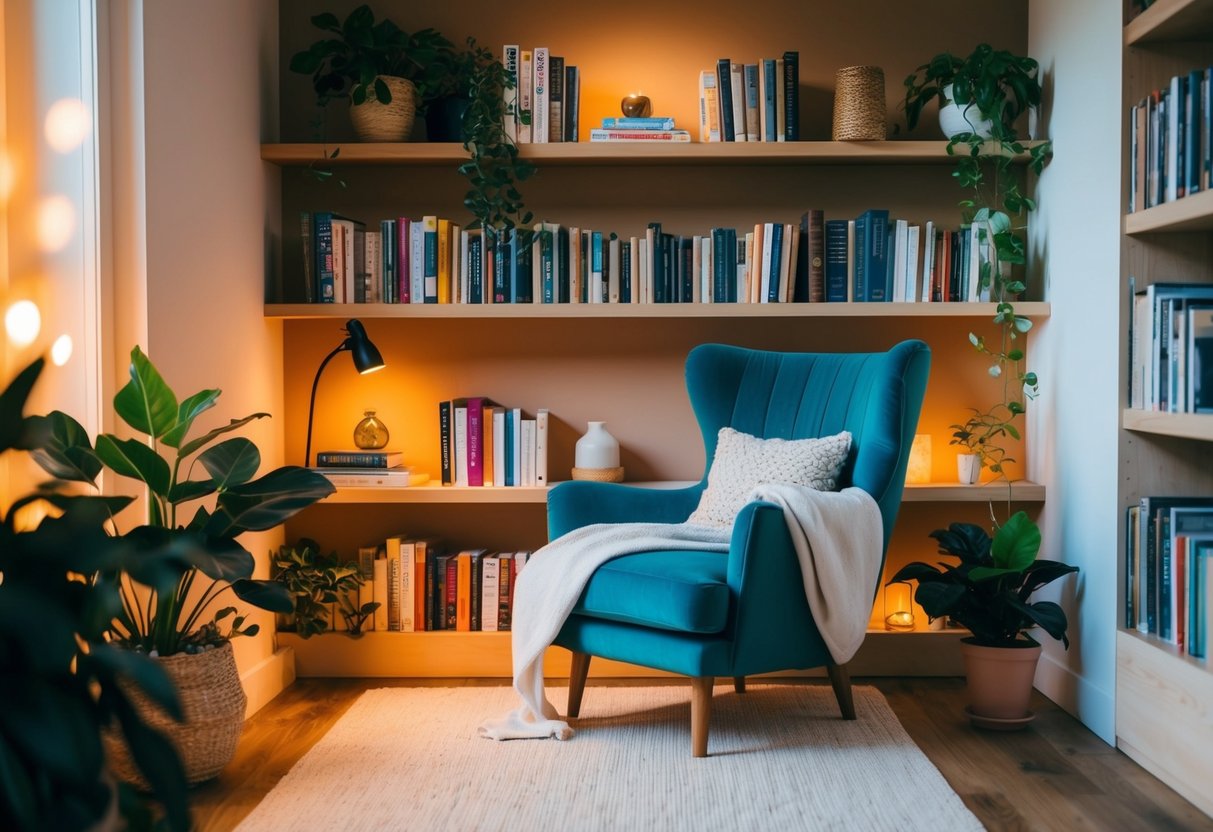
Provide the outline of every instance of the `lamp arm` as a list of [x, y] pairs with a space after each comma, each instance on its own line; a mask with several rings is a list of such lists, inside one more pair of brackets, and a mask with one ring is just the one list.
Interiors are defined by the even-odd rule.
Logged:
[[348, 338], [327, 355], [319, 366], [313, 382], [310, 398], [305, 451], [305, 467], [310, 467], [310, 450], [313, 426], [314, 408], [318, 384], [322, 373], [329, 362], [340, 352], [349, 349]]

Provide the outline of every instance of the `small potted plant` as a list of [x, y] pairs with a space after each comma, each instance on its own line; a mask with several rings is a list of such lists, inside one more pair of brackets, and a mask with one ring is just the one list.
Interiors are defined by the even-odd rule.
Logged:
[[273, 557], [274, 578], [286, 587], [293, 600], [293, 611], [286, 618], [284, 626], [306, 639], [331, 629], [332, 608], [346, 621], [348, 634], [355, 637], [362, 635], [364, 623], [380, 606], [378, 602], [357, 603], [358, 590], [365, 582], [356, 565], [341, 562], [334, 552], [324, 556], [315, 540], [303, 539], [293, 546], [284, 544]]
[[[104, 470], [146, 485], [147, 522], [121, 532], [116, 515], [130, 498], [85, 495], [57, 497], [56, 506], [90, 499], [108, 507], [107, 525], [133, 552], [120, 569], [98, 569], [92, 580], [113, 582], [118, 587], [120, 604], [106, 611], [110, 643], [155, 659], [180, 692], [184, 721], [173, 720], [147, 702], [142, 704], [144, 719], [169, 736], [181, 756], [190, 784], [215, 776], [231, 758], [243, 724], [245, 700], [229, 639], [259, 632], [230, 606], [215, 609], [216, 602], [227, 590], [249, 605], [276, 613], [292, 609], [286, 588], [274, 581], [253, 579], [254, 558], [236, 539], [246, 531], [268, 531], [335, 490], [324, 476], [299, 466], [283, 466], [257, 477], [261, 456], [252, 440], [228, 435], [268, 413], [254, 413], [193, 437], [189, 435], [197, 417], [215, 405], [221, 391], [213, 388], [180, 399], [137, 346], [131, 352], [130, 380], [114, 397], [114, 411], [141, 439], [101, 433], [93, 444], [79, 422], [61, 411], [30, 419], [29, 443], [34, 461], [58, 480], [83, 483], [100, 493], [96, 480]], [[110, 745], [115, 771], [124, 779], [141, 782], [123, 743], [114, 737]], [[213, 508], [196, 502], [214, 496]], [[183, 513], [189, 505], [197, 505], [188, 520]]]
[[350, 115], [356, 132], [363, 141], [406, 141], [410, 135], [419, 103], [432, 96], [432, 89], [443, 73], [435, 64], [440, 54], [451, 47], [450, 42], [434, 29], [424, 29], [410, 35], [388, 19], [376, 22], [370, 6], [362, 5], [352, 11], [342, 23], [333, 13], [322, 13], [311, 18], [312, 24], [328, 35], [292, 56], [289, 67], [292, 71], [311, 75], [318, 102], [322, 107], [335, 99], [349, 98], [351, 104]]
[[970, 698], [969, 715], [976, 725], [999, 729], [1020, 727], [1032, 718], [1028, 709], [1035, 669], [1042, 648], [1026, 631], [1037, 626], [1069, 648], [1065, 610], [1052, 601], [1030, 601], [1035, 590], [1079, 569], [1075, 566], [1037, 558], [1042, 540], [1039, 528], [1021, 510], [999, 525], [992, 537], [982, 526], [958, 522], [930, 534], [938, 543], [940, 553], [959, 559], [956, 565], [913, 562], [899, 570], [888, 583], [917, 581], [915, 599], [932, 619], [946, 617], [967, 628], [973, 634], [962, 642]]

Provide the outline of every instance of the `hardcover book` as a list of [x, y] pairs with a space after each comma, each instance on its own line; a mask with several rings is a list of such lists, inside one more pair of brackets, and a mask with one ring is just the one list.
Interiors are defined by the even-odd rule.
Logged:
[[316, 452], [316, 467], [335, 467], [389, 469], [399, 467], [403, 462], [403, 455], [402, 451], [372, 450], [331, 450]]

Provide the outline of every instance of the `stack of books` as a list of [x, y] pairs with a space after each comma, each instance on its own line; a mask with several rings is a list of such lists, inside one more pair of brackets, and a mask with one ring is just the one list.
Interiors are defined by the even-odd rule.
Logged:
[[335, 450], [317, 452], [315, 470], [327, 477], [335, 487], [405, 487], [421, 485], [428, 481], [429, 476], [403, 465], [403, 454], [399, 451], [377, 450]]
[[623, 117], [619, 118], [604, 118], [602, 128], [591, 129], [590, 142], [612, 142], [685, 143], [690, 141], [690, 134], [687, 130], [676, 129], [674, 119], [670, 117]]

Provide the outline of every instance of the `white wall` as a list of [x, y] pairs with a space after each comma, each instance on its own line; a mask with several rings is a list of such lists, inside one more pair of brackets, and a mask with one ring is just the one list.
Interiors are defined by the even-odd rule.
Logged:
[[[146, 171], [148, 354], [180, 396], [208, 387], [221, 388], [219, 404], [198, 423], [204, 429], [262, 410], [275, 416], [252, 424], [242, 433], [258, 444], [263, 456], [262, 471], [283, 463], [281, 324], [263, 319], [264, 288], [279, 223], [277, 171], [260, 162], [260, 142], [277, 138], [277, 3], [272, 0], [156, 0], [142, 4]], [[274, 659], [271, 615], [256, 611], [262, 635], [233, 642], [252, 711], [281, 689], [285, 662]], [[267, 553], [281, 542], [281, 531], [243, 537], [242, 542], [258, 559], [260, 578], [268, 575]]]
[[1059, 597], [1042, 590], [1038, 597], [1060, 600], [1070, 617], [1070, 650], [1048, 639], [1036, 679], [1037, 688], [1077, 716], [1107, 742], [1114, 743], [1115, 641], [1117, 616], [1118, 426], [1120, 400], [1118, 384], [1120, 273], [1121, 5], [1103, 0], [1031, 1], [1029, 53], [1040, 61], [1046, 81], [1043, 132], [1054, 141], [1054, 159], [1040, 179], [1037, 194], [1040, 207], [1030, 226], [1035, 262], [1044, 263], [1045, 297], [1051, 302], [1052, 316], [1029, 340], [1031, 363], [1042, 379], [1042, 396], [1029, 409], [1032, 477], [1047, 484], [1044, 554], [1081, 567], [1079, 580], [1068, 579]]

